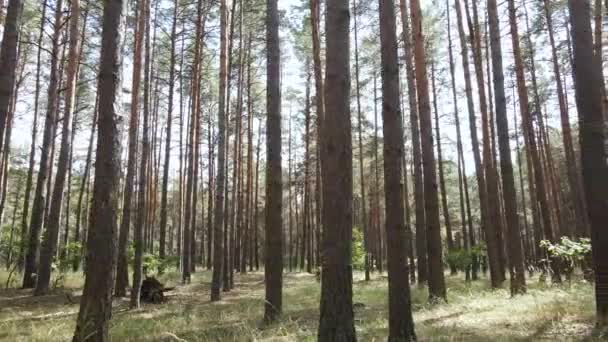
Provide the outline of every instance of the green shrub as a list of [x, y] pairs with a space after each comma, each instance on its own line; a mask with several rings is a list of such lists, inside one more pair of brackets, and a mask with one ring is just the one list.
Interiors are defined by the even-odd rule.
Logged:
[[353, 269], [359, 270], [363, 270], [365, 266], [365, 250], [363, 232], [358, 226], [353, 229], [352, 242], [352, 263]]
[[587, 238], [583, 238], [576, 240], [571, 240], [567, 237], [562, 237], [559, 243], [554, 244], [547, 240], [542, 240], [540, 244], [541, 248], [546, 250], [549, 256], [549, 260], [544, 260], [542, 261], [548, 264], [554, 261], [550, 260], [552, 259], [556, 260], [559, 264], [561, 270], [569, 280], [576, 266], [580, 265], [583, 270], [589, 269], [589, 263], [588, 261], [591, 255], [591, 241]]

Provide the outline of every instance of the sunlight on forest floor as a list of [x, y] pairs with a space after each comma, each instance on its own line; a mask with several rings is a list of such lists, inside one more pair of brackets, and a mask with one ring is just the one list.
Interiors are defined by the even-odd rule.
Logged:
[[[320, 287], [314, 276], [304, 273], [288, 273], [284, 279], [284, 315], [279, 323], [266, 327], [261, 325], [264, 292], [263, 273], [235, 274], [235, 289], [229, 293], [223, 293], [223, 300], [216, 303], [209, 303], [209, 271], [195, 273], [191, 285], [179, 286], [167, 294], [168, 302], [158, 305], [145, 305], [138, 311], [127, 311], [128, 300], [116, 300], [111, 331], [113, 341], [316, 341]], [[600, 341], [608, 338], [593, 331], [594, 310], [592, 285], [581, 281], [573, 281], [571, 285], [552, 286], [538, 283], [535, 279], [529, 280], [528, 294], [511, 299], [507, 290], [490, 291], [486, 280], [466, 285], [461, 276], [447, 276], [449, 304], [428, 306], [426, 289], [413, 288], [412, 296], [417, 335], [420, 341]], [[72, 274], [64, 280], [65, 289], [45, 297], [31, 297], [31, 291], [14, 289], [0, 290], [0, 341], [71, 341], [78, 309], [80, 274]], [[378, 275], [370, 282], [360, 281], [361, 275], [356, 273], [354, 287], [356, 325], [359, 341], [385, 341], [387, 334], [387, 278]], [[177, 285], [180, 277], [176, 272], [165, 274], [162, 279], [168, 287]], [[7, 275], [0, 272], [0, 284], [4, 284]]]

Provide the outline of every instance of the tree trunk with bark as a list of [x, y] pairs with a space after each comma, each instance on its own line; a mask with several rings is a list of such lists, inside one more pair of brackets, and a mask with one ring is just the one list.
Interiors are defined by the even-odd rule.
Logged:
[[131, 210], [133, 203], [134, 186], [136, 174], [136, 165], [138, 157], [139, 113], [142, 62], [144, 43], [144, 36], [146, 24], [145, 9], [145, 0], [141, 0], [138, 4], [137, 15], [137, 25], [135, 33], [133, 64], [133, 71], [131, 95], [131, 106], [130, 110], [128, 156], [127, 167], [123, 197], [122, 220], [120, 226], [118, 253], [118, 260], [115, 295], [118, 297], [122, 297], [126, 296], [126, 290], [128, 286], [128, 268], [127, 251], [132, 215]]
[[409, 270], [407, 260], [406, 232], [405, 227], [402, 175], [402, 163], [404, 156], [404, 139], [402, 117], [400, 109], [400, 94], [396, 28], [396, 18], [393, 0], [379, 0], [379, 9], [382, 75], [382, 109], [384, 142], [383, 146], [384, 162], [384, 188], [386, 208], [386, 219], [387, 263], [389, 282], [389, 341], [415, 341], [414, 323], [412, 314], [409, 281]]
[[416, 81], [418, 93], [420, 117], [420, 129], [424, 179], [424, 197], [429, 269], [429, 298], [431, 302], [439, 300], [446, 300], [446, 290], [443, 269], [439, 211], [439, 205], [435, 155], [433, 147], [433, 140], [428, 78], [426, 69], [427, 59], [425, 48], [425, 41], [422, 29], [422, 12], [419, 0], [411, 0], [412, 9], [411, 13], [414, 43], [414, 57], [416, 68]]
[[71, 147], [72, 129], [72, 118], [75, 108], [79, 62], [80, 44], [80, 30], [79, 26], [80, 18], [80, 0], [71, 0], [70, 5], [69, 48], [67, 72], [67, 76], [65, 86], [66, 91], [61, 141], [58, 164], [50, 206], [49, 217], [43, 239], [38, 270], [36, 287], [34, 291], [35, 295], [43, 295], [48, 293], [50, 281], [53, 258], [56, 253], [58, 240], [61, 210]]
[[601, 80], [602, 72], [598, 69], [599, 65], [593, 62], [593, 44], [590, 20], [589, 2], [569, 0], [569, 4], [574, 52], [574, 74], [577, 108], [579, 113], [580, 141], [580, 148], [582, 152], [582, 169], [591, 226], [591, 235], [595, 276], [596, 322], [597, 326], [602, 328], [608, 326], [608, 293], [606, 289], [608, 285], [608, 250], [604, 247], [608, 245], [608, 236], [605, 229], [608, 218], [608, 202], [606, 197], [608, 193], [608, 184], [606, 160], [604, 119], [603, 114]]
[[60, 81], [59, 64], [61, 59], [59, 55], [61, 29], [63, 22], [63, 15], [62, 0], [58, 0], [56, 6], [55, 13], [54, 30], [52, 41], [51, 65], [49, 85], [48, 86], [47, 111], [38, 174], [37, 183], [32, 210], [32, 215], [30, 223], [30, 227], [28, 247], [25, 262], [23, 284], [23, 288], [32, 288], [37, 284], [34, 275], [37, 271], [37, 258], [39, 253], [40, 241], [40, 234], [42, 229], [46, 202], [47, 202], [47, 180], [50, 175], [50, 170], [52, 167], [52, 160], [49, 150], [54, 139], [53, 133], [56, 123], [56, 110], [59, 94], [58, 95]]
[[[8, 3], [6, 18], [3, 30], [3, 37], [0, 49], [0, 137], [4, 137], [7, 123], [7, 118], [10, 111], [16, 79], [16, 75], [18, 59], [18, 45], [20, 33], [21, 19], [24, 4], [24, 0], [9, 0]], [[0, 139], [0, 151], [3, 151], [3, 139]]]
[[428, 265], [427, 260], [426, 233], [423, 180], [419, 125], [418, 104], [415, 74], [413, 62], [412, 41], [409, 22], [410, 21], [406, 0], [400, 0], [400, 7], [402, 27], [402, 39], [404, 42], [404, 52], [406, 68], [411, 131], [412, 135], [412, 142], [414, 170], [414, 198], [416, 223], [415, 227], [416, 243], [418, 281], [419, 287], [427, 282]]
[[122, 115], [120, 114], [122, 53], [122, 44], [125, 9], [125, 2], [118, 0], [105, 1], [102, 29], [102, 43], [98, 84], [99, 104], [99, 132], [95, 173], [95, 186], [91, 216], [92, 220], [88, 235], [87, 248], [87, 259], [85, 283], [73, 341], [77, 342], [94, 340], [102, 342], [110, 341], [109, 324], [112, 314], [112, 295], [116, 272], [117, 250], [117, 228], [120, 169]]
[[223, 232], [224, 220], [224, 199], [225, 179], [226, 129], [225, 125], [226, 107], [227, 58], [226, 54], [227, 12], [226, 0], [220, 0], [220, 60], [218, 110], [218, 152], [217, 175], [215, 181], [216, 188], [215, 192], [214, 215], [214, 228], [213, 237], [214, 241], [213, 248], [214, 252], [213, 257], [213, 270], [211, 288], [211, 301], [219, 301], [221, 297], [222, 279], [223, 258], [224, 250], [227, 246], [223, 246], [224, 236]]
[[350, 111], [350, 43], [349, 39], [350, 21], [349, 0], [333, 0], [326, 3], [326, 70], [325, 85], [326, 115], [323, 121], [321, 138], [323, 209], [322, 217], [323, 221], [322, 254], [322, 274], [320, 314], [318, 341], [356, 341], [352, 296], [352, 267], [351, 263], [352, 245], [352, 149]]
[[[508, 121], [507, 117], [506, 98], [504, 87], [504, 73], [502, 63], [502, 51], [497, 7], [496, 0], [488, 0], [488, 11], [491, 41], [492, 63], [493, 67], [496, 113], [496, 119], [498, 138], [503, 195], [507, 225], [509, 260], [510, 287], [512, 295], [523, 294], [526, 290], [524, 265], [520, 225], [517, 210], [517, 203], [513, 168], [512, 164]], [[514, 0], [508, 0], [509, 17], [513, 47], [516, 63], [516, 73], [523, 72], [523, 65], [520, 71], [517, 71], [520, 57], [519, 42], [519, 36], [517, 28]]]

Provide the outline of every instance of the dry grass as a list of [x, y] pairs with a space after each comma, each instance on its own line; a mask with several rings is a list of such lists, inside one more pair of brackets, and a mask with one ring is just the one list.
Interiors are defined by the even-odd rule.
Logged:
[[[169, 294], [169, 301], [161, 305], [146, 305], [138, 311], [128, 311], [125, 300], [116, 300], [111, 332], [113, 341], [316, 341], [320, 288], [314, 276], [302, 273], [286, 274], [284, 285], [284, 315], [280, 322], [270, 326], [263, 326], [261, 322], [264, 295], [263, 272], [235, 276], [235, 290], [224, 294], [223, 300], [217, 303], [209, 303], [209, 272], [198, 272], [189, 286], [179, 286]], [[594, 310], [591, 284], [575, 281], [569, 286], [548, 286], [532, 281], [527, 295], [510, 298], [506, 290], [489, 291], [486, 280], [467, 284], [459, 277], [448, 277], [448, 304], [429, 306], [426, 302], [427, 294], [425, 289], [413, 288], [412, 294], [417, 333], [420, 341], [598, 341], [608, 337], [592, 330]], [[79, 286], [82, 282], [80, 275], [74, 274], [65, 279], [65, 288], [45, 297], [31, 297], [31, 291], [11, 289], [0, 291], [0, 341], [69, 341], [73, 332], [78, 305]], [[385, 341], [387, 332], [387, 286], [385, 277], [377, 277], [369, 282], [362, 281], [357, 273], [354, 286], [354, 302], [364, 304], [355, 310], [359, 341]], [[163, 276], [163, 281], [170, 285], [177, 285], [178, 273], [170, 273]]]

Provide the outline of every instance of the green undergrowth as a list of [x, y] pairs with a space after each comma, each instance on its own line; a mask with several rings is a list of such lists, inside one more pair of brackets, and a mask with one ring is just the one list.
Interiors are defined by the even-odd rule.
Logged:
[[[210, 271], [196, 272], [190, 285], [179, 285], [180, 274], [172, 270], [159, 278], [168, 286], [178, 286], [168, 294], [168, 302], [158, 305], [145, 305], [139, 310], [129, 311], [126, 299], [115, 300], [111, 331], [112, 341], [315, 341], [319, 315], [320, 286], [314, 275], [303, 273], [287, 273], [284, 278], [284, 313], [279, 322], [268, 326], [262, 325], [264, 294], [263, 272], [235, 275], [235, 289], [223, 295], [222, 301], [214, 303], [209, 302]], [[465, 283], [461, 276], [446, 276], [448, 288], [448, 303], [433, 305], [427, 304], [427, 289], [412, 286], [412, 302], [417, 335], [421, 341], [600, 341], [608, 338], [593, 329], [594, 311], [592, 285], [579, 279], [560, 286], [540, 283], [535, 278], [528, 280], [528, 294], [511, 298], [506, 289], [490, 290], [488, 280]], [[32, 297], [30, 291], [16, 289], [0, 290], [0, 341], [69, 341], [74, 329], [82, 280], [82, 274], [70, 274], [65, 277], [63, 287], [44, 297]], [[387, 312], [387, 277], [376, 273], [371, 281], [365, 282], [360, 274], [355, 274], [354, 291], [356, 329], [360, 341], [385, 341], [388, 329]], [[0, 282], [7, 276], [0, 271]]]

